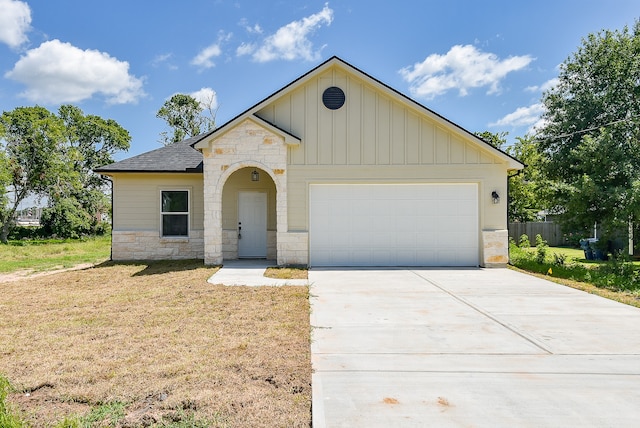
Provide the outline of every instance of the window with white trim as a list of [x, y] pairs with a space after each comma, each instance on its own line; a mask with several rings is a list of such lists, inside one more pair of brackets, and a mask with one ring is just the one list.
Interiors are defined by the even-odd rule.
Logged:
[[186, 190], [163, 190], [161, 193], [161, 225], [163, 237], [188, 237], [189, 233], [189, 192]]

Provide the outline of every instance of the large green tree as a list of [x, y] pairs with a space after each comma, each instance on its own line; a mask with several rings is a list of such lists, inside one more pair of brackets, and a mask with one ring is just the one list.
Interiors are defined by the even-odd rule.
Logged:
[[540, 151], [537, 140], [531, 136], [517, 137], [513, 145], [506, 148], [506, 152], [525, 164], [525, 168], [509, 177], [509, 190], [508, 213], [509, 221], [523, 222], [536, 220], [538, 213], [547, 207], [546, 203], [549, 186], [543, 175], [543, 169], [545, 160]]
[[95, 233], [99, 225], [101, 213], [108, 212], [109, 201], [105, 193], [105, 179], [92, 172], [94, 168], [113, 162], [112, 156], [118, 151], [129, 149], [130, 134], [113, 120], [106, 120], [94, 115], [85, 115], [78, 107], [63, 105], [57, 115], [42, 107], [20, 107], [8, 112], [3, 112], [0, 119], [0, 241], [5, 242], [14, 223], [14, 217], [19, 204], [31, 195], [47, 199], [48, 205], [41, 220], [48, 231], [66, 237], [76, 236], [82, 233]]
[[[161, 133], [161, 142], [165, 145], [172, 144], [208, 131], [215, 127], [215, 112], [211, 104], [202, 103], [191, 96], [186, 94], [175, 94], [168, 100], [163, 105], [157, 112], [156, 117], [165, 120], [172, 131], [165, 131]], [[208, 111], [208, 115], [204, 112]]]
[[505, 145], [506, 145], [507, 141], [508, 132], [503, 132], [493, 133], [489, 131], [483, 131], [481, 132], [476, 132], [473, 134], [482, 139], [494, 147], [502, 150]]
[[546, 157], [545, 175], [554, 183], [550, 186], [550, 201], [564, 223], [573, 230], [586, 229], [597, 222], [611, 230], [623, 228], [630, 219], [637, 219], [640, 210], [640, 23], [636, 22], [634, 26], [617, 31], [603, 31], [586, 37], [577, 51], [567, 58], [560, 67], [559, 83], [543, 96], [546, 124], [541, 131], [539, 144]]
[[[0, 241], [6, 243], [9, 232], [14, 224], [14, 215], [21, 202], [30, 196], [44, 194], [59, 178], [66, 175], [61, 149], [64, 139], [64, 126], [59, 117], [42, 107], [19, 107], [10, 112], [3, 112], [0, 118], [0, 142], [3, 154], [0, 161], [6, 165], [4, 184], [4, 202], [0, 207]], [[9, 176], [7, 181], [7, 171]]]
[[493, 146], [504, 151], [525, 164], [527, 168], [509, 176], [508, 218], [509, 222], [523, 222], [536, 220], [537, 213], [545, 209], [545, 200], [544, 196], [545, 186], [541, 171], [543, 160], [536, 140], [532, 136], [517, 137], [514, 144], [507, 146], [507, 140], [508, 132], [493, 133], [489, 131], [474, 132], [474, 134]]
[[106, 179], [92, 171], [93, 169], [113, 162], [113, 156], [116, 152], [129, 150], [131, 135], [115, 121], [111, 119], [104, 119], [95, 115], [86, 115], [77, 106], [64, 105], [59, 108], [58, 115], [64, 125], [64, 143], [61, 149], [66, 165], [65, 179], [56, 181], [48, 190], [49, 207], [44, 211], [42, 221], [48, 232], [65, 237], [74, 237], [81, 234], [96, 234], [101, 226], [101, 215], [108, 212], [110, 203], [106, 191]]

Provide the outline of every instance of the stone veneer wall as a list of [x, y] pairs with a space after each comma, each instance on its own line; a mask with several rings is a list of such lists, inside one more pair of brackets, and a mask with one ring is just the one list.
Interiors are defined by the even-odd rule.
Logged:
[[267, 230], [267, 259], [272, 260], [277, 259], [277, 232], [273, 230]]
[[278, 238], [277, 242], [278, 250], [278, 265], [309, 265], [309, 236], [308, 232], [286, 232], [284, 233], [278, 233]]
[[[222, 228], [222, 192], [225, 182], [233, 172], [246, 167], [258, 168], [268, 173], [276, 187], [276, 224], [278, 237], [288, 229], [287, 214], [287, 146], [282, 136], [277, 135], [261, 126], [254, 121], [247, 119], [219, 138], [210, 142], [208, 148], [203, 149], [204, 165], [205, 244], [204, 259], [207, 265], [221, 264], [224, 257], [224, 234]], [[233, 245], [230, 237], [227, 233], [227, 252], [233, 251]], [[278, 265], [283, 264], [278, 251], [277, 260]], [[282, 248], [278, 242], [277, 249]]]
[[163, 238], [159, 236], [157, 231], [112, 231], [112, 260], [165, 260], [188, 259], [204, 259], [204, 231], [200, 230], [191, 230], [189, 238]]
[[[223, 241], [222, 243], [223, 259], [230, 260], [238, 259], [238, 245], [237, 230], [223, 229], [222, 236]], [[277, 258], [276, 247], [276, 231], [268, 230], [267, 233], [267, 259], [274, 260]]]
[[482, 266], [487, 268], [500, 267], [506, 267], [509, 261], [508, 238], [508, 230], [482, 230], [483, 260]]
[[226, 229], [222, 231], [222, 246], [223, 258], [229, 260], [238, 259], [238, 247], [237, 230], [226, 230]]

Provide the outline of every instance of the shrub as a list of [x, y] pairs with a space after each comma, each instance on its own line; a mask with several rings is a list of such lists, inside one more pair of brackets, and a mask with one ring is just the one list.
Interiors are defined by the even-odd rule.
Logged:
[[565, 243], [574, 248], [580, 248], [580, 241], [585, 234], [583, 233], [585, 232], [569, 232], [571, 233], [566, 233], [563, 235], [564, 241]]
[[102, 221], [95, 226], [94, 230], [94, 234], [97, 236], [103, 236], [110, 235], [112, 231], [112, 229], [111, 224], [105, 221]]
[[633, 264], [627, 260], [623, 256], [613, 258], [609, 261], [600, 265], [595, 269], [591, 279], [592, 283], [598, 287], [610, 289], [616, 291], [628, 291], [640, 289], [640, 273]]
[[28, 240], [44, 238], [46, 234], [42, 227], [34, 226], [15, 226], [11, 231], [8, 236], [8, 240]]
[[537, 233], [536, 238], [536, 260], [539, 264], [543, 264], [545, 262], [548, 246], [546, 241], [542, 239], [541, 235]]
[[531, 247], [531, 244], [528, 235], [524, 234], [520, 236], [519, 240], [519, 244], [518, 244], [520, 248], [527, 248]]
[[71, 198], [59, 199], [54, 206], [44, 209], [41, 218], [42, 225], [48, 234], [57, 236], [63, 238], [77, 238], [91, 233], [92, 223], [92, 218], [80, 205], [77, 201]]
[[515, 266], [517, 266], [525, 259], [527, 255], [527, 251], [520, 247], [514, 242], [510, 242], [509, 247], [509, 253], [510, 263]]
[[564, 266], [567, 258], [566, 254], [560, 253], [553, 253], [554, 262], [553, 263], [558, 266]]
[[587, 267], [580, 263], [567, 263], [566, 256], [554, 253], [552, 262], [540, 261], [546, 253], [547, 249], [546, 242], [540, 239], [535, 251], [524, 249], [519, 247], [512, 242], [510, 246], [510, 264], [518, 268], [531, 272], [542, 274], [548, 274], [549, 268], [553, 268], [553, 276], [588, 283], [600, 288], [604, 288], [619, 292], [629, 292], [640, 296], [640, 270], [631, 262], [622, 256], [609, 261]]

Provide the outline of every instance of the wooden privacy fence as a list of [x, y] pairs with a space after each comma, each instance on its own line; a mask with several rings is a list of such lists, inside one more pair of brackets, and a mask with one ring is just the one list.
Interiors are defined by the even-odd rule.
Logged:
[[540, 234], [543, 239], [547, 241], [548, 245], [553, 246], [565, 245], [561, 228], [559, 224], [552, 222], [515, 222], [513, 223], [509, 223], [509, 237], [518, 242], [521, 235], [526, 234], [529, 238], [532, 245], [535, 245], [535, 238], [537, 234]]

